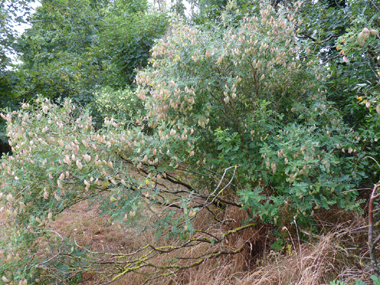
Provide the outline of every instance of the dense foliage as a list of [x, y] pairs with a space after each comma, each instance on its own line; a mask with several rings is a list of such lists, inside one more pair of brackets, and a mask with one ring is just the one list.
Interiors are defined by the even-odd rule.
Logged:
[[[16, 91], [16, 87], [20, 82], [20, 74], [11, 68], [12, 62], [16, 56], [14, 46], [17, 41], [18, 34], [17, 29], [28, 21], [31, 9], [30, 4], [34, 2], [31, 0], [19, 1], [13, 0], [9, 1], [1, 0], [0, 3], [0, 108], [11, 107], [15, 108], [16, 107], [19, 95]], [[7, 140], [5, 130], [5, 121], [0, 119], [0, 153], [6, 152], [10, 149], [6, 143]]]
[[[2, 116], [6, 123], [12, 154], [4, 155], [0, 165], [0, 177], [3, 224], [0, 244], [4, 258], [0, 266], [0, 273], [5, 283], [33, 284], [80, 283], [83, 272], [101, 272], [104, 265], [97, 252], [91, 251], [60, 235], [51, 228], [51, 222], [66, 209], [82, 201], [99, 206], [99, 212], [129, 227], [137, 227], [142, 231], [155, 230], [158, 238], [165, 235], [173, 245], [159, 248], [148, 245], [131, 254], [114, 254], [108, 263], [115, 268], [103, 275], [107, 282], [144, 268], [151, 268], [149, 279], [170, 275], [223, 253], [209, 249], [193, 261], [178, 257], [157, 265], [152, 261], [155, 256], [204, 243], [222, 243], [228, 236], [263, 223], [271, 226], [271, 234], [277, 241], [271, 245], [274, 250], [284, 250], [287, 236], [281, 229], [293, 223], [313, 230], [315, 212], [335, 207], [344, 211], [361, 209], [357, 188], [378, 180], [378, 170], [374, 161], [378, 160], [380, 111], [379, 97], [380, 67], [378, 62], [379, 42], [378, 6], [359, 2], [343, 4], [327, 2], [288, 4], [278, 2], [230, 3], [199, 2], [199, 13], [190, 19], [172, 17], [169, 28], [167, 13], [154, 11], [146, 2], [102, 1], [68, 1], [44, 0], [32, 18], [32, 27], [16, 42], [23, 64], [9, 76], [0, 78], [6, 106], [16, 96], [31, 100], [23, 102], [19, 110], [8, 109]], [[225, 211], [228, 207], [248, 212], [249, 217], [242, 226], [222, 231], [225, 222], [214, 213]], [[207, 211], [212, 214], [221, 232], [219, 236], [199, 229], [193, 223], [198, 216]], [[227, 246], [223, 254], [234, 254], [244, 250], [244, 246], [231, 251]], [[147, 211], [155, 213], [154, 223], [148, 222]]]
[[[20, 37], [16, 38], [14, 31], [4, 24], [4, 34], [10, 34], [0, 44], [1, 50], [17, 53], [23, 64], [10, 70], [4, 68], [10, 61], [9, 57], [1, 61], [0, 74], [0, 102], [2, 108], [9, 107], [17, 110], [17, 102], [36, 99], [37, 93], [51, 99], [70, 97], [81, 105], [86, 105], [92, 102], [95, 94], [102, 87], [108, 86], [117, 90], [125, 88], [132, 84], [136, 69], [147, 65], [150, 50], [153, 45], [155, 39], [163, 35], [167, 26], [167, 17], [165, 13], [158, 13], [149, 9], [148, 4], [144, 1], [129, 3], [122, 1], [109, 1], [105, 0], [91, 1], [67, 1], [45, 0], [37, 8], [30, 21], [31, 27]], [[0, 140], [5, 144], [5, 121], [0, 119]], [[16, 10], [28, 3], [18, 3], [14, 1], [13, 5]], [[11, 13], [18, 14], [11, 9]]]
[[[350, 198], [342, 194], [353, 185], [352, 180], [357, 177], [352, 171], [352, 166], [356, 160], [352, 155], [342, 157], [335, 149], [348, 149], [350, 154], [356, 151], [354, 132], [345, 126], [340, 115], [326, 99], [325, 91], [316, 89], [322, 86], [325, 74], [312, 59], [305, 56], [300, 59], [295, 56], [300, 49], [309, 50], [294, 39], [294, 15], [286, 12], [275, 15], [270, 5], [261, 9], [260, 15], [242, 19], [237, 28], [225, 28], [208, 32], [179, 24], [175, 25], [172, 37], [168, 42], [161, 41], [154, 49], [151, 68], [139, 74], [137, 80], [142, 86], [137, 92], [149, 110], [147, 124], [157, 129], [162, 140], [171, 127], [180, 129], [178, 136], [185, 141], [190, 140], [192, 145], [176, 148], [177, 163], [187, 162], [206, 175], [210, 168], [218, 172], [232, 165], [240, 165], [234, 191], [238, 191], [247, 207], [253, 210], [253, 215], [276, 219], [283, 210], [297, 209], [299, 213], [309, 214], [314, 206], [327, 208], [339, 201], [343, 207], [350, 205]], [[189, 127], [195, 130], [193, 134], [184, 133]], [[230, 18], [226, 15], [225, 24], [230, 26]], [[212, 181], [205, 181], [209, 186]]]
[[121, 1], [116, 1], [111, 4], [107, 1], [46, 1], [42, 1], [42, 6], [38, 8], [32, 19], [32, 28], [25, 32], [18, 42], [17, 49], [22, 55], [21, 59], [24, 63], [22, 67], [22, 72], [25, 77], [20, 92], [25, 95], [40, 94], [46, 97], [53, 98], [73, 97], [83, 104], [89, 103], [97, 87], [109, 85], [115, 88], [122, 88], [126, 85], [132, 83], [135, 69], [146, 65], [149, 55], [149, 51], [153, 44], [153, 40], [163, 34], [167, 23], [165, 15], [147, 11], [148, 7], [144, 1], [129, 4], [125, 4]]

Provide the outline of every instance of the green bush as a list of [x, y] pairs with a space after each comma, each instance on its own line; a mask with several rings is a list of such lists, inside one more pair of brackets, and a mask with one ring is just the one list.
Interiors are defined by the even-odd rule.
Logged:
[[[337, 100], [339, 108], [343, 111], [345, 121], [349, 123], [358, 133], [362, 141], [361, 146], [362, 146], [361, 153], [362, 157], [370, 156], [379, 161], [379, 152], [380, 148], [378, 140], [380, 139], [379, 129], [380, 123], [380, 106], [379, 102], [380, 88], [380, 71], [377, 59], [375, 55], [380, 47], [380, 43], [378, 33], [379, 25], [375, 25], [371, 20], [358, 19], [358, 22], [344, 35], [337, 40], [337, 47], [345, 63], [342, 65], [337, 65], [333, 70], [333, 76], [341, 78], [333, 84], [330, 92], [332, 100]], [[368, 184], [378, 180], [379, 174], [379, 168], [373, 161], [367, 160], [363, 160], [359, 166], [361, 171], [368, 173], [369, 178]], [[333, 90], [344, 88], [345, 97], [335, 93]], [[356, 76], [351, 76], [353, 72]]]
[[[73, 115], [76, 109], [68, 100], [62, 105], [53, 104], [49, 101], [38, 99], [37, 106], [23, 105], [19, 112], [13, 112], [2, 116], [7, 122], [7, 128], [10, 144], [13, 152], [12, 156], [3, 156], [0, 168], [0, 180], [4, 183], [0, 194], [3, 205], [1, 212], [7, 219], [1, 230], [2, 239], [1, 248], [7, 258], [0, 266], [0, 275], [12, 280], [18, 281], [22, 278], [26, 278], [30, 281], [41, 279], [48, 284], [59, 278], [71, 277], [77, 280], [77, 268], [85, 267], [89, 260], [84, 255], [91, 259], [85, 250], [78, 248], [73, 241], [63, 239], [47, 225], [56, 215], [72, 205], [99, 192], [93, 191], [100, 178], [94, 171], [100, 166], [104, 172], [112, 170], [112, 158], [116, 156], [117, 150], [108, 145], [118, 139], [118, 135], [110, 130], [108, 137], [94, 132], [92, 124], [92, 119], [88, 112], [81, 112], [81, 118]], [[98, 149], [100, 147], [116, 153], [111, 157]], [[114, 121], [106, 120], [108, 127], [119, 126]], [[94, 144], [94, 140], [98, 142], [102, 141], [103, 146]], [[57, 268], [61, 270], [59, 274], [52, 274]], [[46, 263], [45, 256], [53, 257]]]
[[104, 117], [111, 117], [125, 122], [130, 121], [132, 117], [141, 116], [143, 109], [143, 105], [141, 100], [137, 98], [135, 92], [134, 93], [128, 85], [124, 90], [115, 90], [109, 87], [105, 87], [100, 90], [94, 94], [94, 102], [91, 104], [93, 109]]
[[[197, 179], [204, 182], [210, 190], [218, 184], [212, 179], [208, 179], [210, 169], [221, 174], [228, 166], [239, 165], [235, 182], [230, 190], [238, 194], [245, 208], [253, 209], [253, 216], [258, 215], [266, 221], [276, 222], [283, 212], [288, 212], [287, 218], [292, 219], [294, 215], [309, 221], [314, 208], [323, 207], [327, 209], [334, 204], [346, 209], [356, 208], [355, 192], [349, 191], [360, 178], [353, 169], [358, 149], [355, 138], [357, 134], [344, 124], [340, 114], [326, 98], [323, 86], [327, 74], [314, 60], [307, 56], [308, 47], [295, 40], [296, 23], [292, 14], [286, 11], [276, 12], [270, 5], [262, 7], [258, 15], [247, 15], [238, 23], [230, 17], [233, 4], [223, 16], [223, 26], [204, 31], [199, 27], [192, 27], [179, 23], [172, 24], [173, 28], [172, 36], [165, 41], [161, 39], [153, 50], [152, 67], [138, 74], [137, 78], [140, 88], [137, 92], [140, 99], [144, 100], [148, 113], [147, 124], [158, 131], [162, 140], [172, 136], [191, 141], [182, 148], [174, 146], [176, 158], [172, 165], [184, 163], [197, 167], [197, 172], [204, 174]], [[195, 130], [191, 135], [185, 132], [189, 129]]]

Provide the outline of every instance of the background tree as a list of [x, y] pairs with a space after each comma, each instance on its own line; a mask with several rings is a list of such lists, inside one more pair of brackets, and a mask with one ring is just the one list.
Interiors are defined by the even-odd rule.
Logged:
[[109, 67], [108, 74], [105, 84], [115, 89], [124, 87], [127, 85], [134, 86], [133, 82], [137, 71], [147, 65], [150, 55], [150, 51], [154, 44], [154, 41], [164, 35], [168, 26], [168, 20], [165, 12], [158, 12], [152, 11], [146, 1], [135, 1], [130, 3], [123, 1], [115, 1], [114, 5], [110, 6], [107, 15], [104, 20], [104, 29], [100, 40], [95, 48], [100, 51], [105, 51]]
[[83, 104], [89, 103], [97, 86], [109, 85], [115, 88], [124, 88], [127, 84], [132, 85], [134, 70], [147, 64], [150, 48], [153, 44], [153, 40], [163, 34], [166, 24], [165, 15], [149, 11], [147, 4], [143, 2], [132, 2], [126, 4], [122, 1], [111, 2], [107, 1], [56, 1], [43, 1], [42, 6], [38, 8], [32, 19], [32, 28], [27, 31], [19, 42], [18, 51], [22, 54], [24, 81], [23, 90], [19, 91], [24, 94], [42, 94], [51, 98], [53, 93], [55, 98], [73, 97]]
[[[10, 107], [11, 108], [16, 108], [18, 99], [17, 87], [20, 82], [20, 75], [16, 72], [15, 67], [11, 68], [12, 62], [16, 59], [15, 44], [18, 37], [17, 28], [26, 23], [29, 19], [31, 9], [30, 5], [35, 2], [33, 0], [19, 1], [13, 0], [9, 1], [1, 0], [0, 3], [0, 108]], [[10, 149], [7, 143], [7, 139], [5, 131], [5, 121], [0, 118], [0, 154], [4, 152], [8, 152]]]

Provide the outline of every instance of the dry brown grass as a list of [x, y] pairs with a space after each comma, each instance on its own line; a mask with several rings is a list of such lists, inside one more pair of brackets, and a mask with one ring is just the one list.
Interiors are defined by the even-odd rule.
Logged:
[[71, 207], [60, 214], [50, 225], [53, 229], [62, 235], [74, 239], [81, 246], [88, 245], [91, 250], [96, 251], [102, 251], [115, 253], [121, 251], [122, 251], [134, 246], [134, 240], [117, 222], [109, 225], [109, 217], [107, 216], [100, 217], [98, 213], [98, 207], [96, 206], [89, 208], [88, 203], [83, 201]]
[[[263, 260], [263, 265], [248, 273], [240, 280], [236, 284], [242, 285], [255, 284], [261, 285], [282, 284], [306, 285], [321, 284], [330, 284], [330, 281], [336, 280], [340, 280], [350, 284], [357, 279], [369, 281], [370, 274], [368, 267], [362, 266], [365, 264], [359, 256], [363, 256], [363, 249], [358, 248], [352, 251], [347, 250], [347, 248], [358, 245], [362, 245], [365, 240], [363, 233], [366, 222], [364, 218], [355, 212], [340, 212], [335, 210], [321, 212], [319, 216], [324, 216], [324, 220], [320, 217], [316, 217], [320, 224], [322, 235], [315, 235], [301, 230], [297, 232], [298, 227], [295, 227], [296, 235], [293, 230], [291, 241], [292, 246], [287, 253], [274, 253], [272, 250]], [[302, 234], [309, 237], [311, 242], [301, 242], [297, 237]], [[336, 223], [332, 225], [331, 221], [335, 216]]]
[[267, 258], [265, 262], [266, 264], [256, 269], [253, 273], [249, 274], [238, 283], [242, 285], [251, 284], [267, 285], [274, 284], [301, 284], [305, 285], [320, 284], [329, 284], [329, 281], [333, 280], [336, 270], [334, 259], [335, 259], [338, 253], [337, 249], [332, 244], [333, 235], [328, 235], [316, 245], [305, 244], [301, 246], [299, 251], [293, 251], [291, 255], [280, 255], [272, 252]]
[[[227, 255], [212, 259], [207, 260], [199, 266], [178, 272], [166, 278], [160, 278], [152, 281], [147, 284], [230, 284], [231, 276], [247, 267], [246, 256], [246, 251], [233, 255]], [[242, 234], [237, 234], [221, 243], [212, 245], [208, 243], [202, 243], [190, 248], [183, 248], [164, 255], [160, 255], [152, 259], [151, 262], [158, 265], [165, 264], [167, 260], [177, 257], [193, 257], [200, 256], [208, 252], [212, 252], [220, 250], [233, 250], [240, 247], [243, 247], [247, 239], [255, 236], [255, 230], [249, 229]], [[201, 230], [206, 231], [217, 236], [227, 229], [216, 227], [210, 212], [202, 211], [194, 221], [194, 227]], [[119, 285], [124, 284], [142, 284], [147, 277], [132, 272], [123, 277], [115, 283]], [[233, 217], [226, 215], [218, 217], [233, 221], [234, 226], [240, 225], [240, 218], [246, 215], [243, 211], [238, 211], [239, 217]], [[160, 241], [154, 240], [155, 245], [160, 246], [172, 244], [177, 241], [161, 239]], [[185, 262], [178, 262], [178, 264], [188, 264], [195, 261]], [[148, 269], [141, 272], [153, 271]]]
[[[275, 241], [270, 234], [272, 227], [258, 222], [256, 226], [228, 236], [224, 241], [218, 244], [201, 243], [192, 247], [179, 249], [168, 253], [155, 256], [149, 261], [155, 265], [163, 265], [173, 258], [190, 258], [200, 256], [208, 252], [216, 252], [222, 250], [232, 250], [243, 248], [242, 252], [229, 255], [222, 255], [217, 258], [207, 259], [198, 266], [176, 272], [164, 278], [157, 278], [147, 283], [152, 285], [197, 284], [237, 284], [241, 285], [256, 284], [260, 285], [283, 284], [328, 284], [337, 278], [349, 282], [355, 279], [368, 280], [371, 273], [361, 265], [358, 258], [352, 257], [353, 253], [362, 256], [366, 249], [358, 250], [352, 253], [347, 252], [341, 248], [364, 243], [363, 232], [355, 230], [365, 225], [365, 219], [357, 214], [345, 212], [345, 218], [339, 215], [339, 224], [333, 225], [334, 214], [324, 213], [319, 214], [321, 236], [313, 235], [308, 242], [301, 242], [297, 236], [302, 235], [306, 238], [307, 234], [299, 232], [295, 226], [289, 226], [288, 233], [292, 236], [288, 243], [293, 245], [280, 253], [274, 253], [269, 246]], [[179, 244], [178, 240], [161, 238], [157, 240], [154, 230], [138, 234], [134, 229], [127, 229], [117, 223], [109, 224], [108, 216], [100, 217], [97, 212], [97, 207], [88, 208], [87, 202], [82, 202], [61, 213], [51, 226], [62, 235], [69, 236], [77, 241], [78, 245], [88, 245], [90, 250], [112, 253], [129, 253], [148, 244], [160, 246]], [[248, 213], [233, 207], [229, 207], [223, 212], [217, 212], [217, 217], [224, 222], [222, 227], [214, 221], [213, 216], [210, 212], [204, 211], [200, 212], [194, 221], [194, 227], [218, 236], [227, 231], [241, 226], [243, 220], [248, 218]], [[129, 272], [112, 284], [121, 285], [127, 284], [134, 285], [143, 284], [147, 276], [140, 273], [156, 273], [160, 270], [153, 267], [146, 267], [136, 272]], [[101, 284], [100, 275], [87, 272], [82, 275], [87, 280], [84, 284]], [[176, 264], [185, 265], [191, 264], [195, 260], [179, 260]], [[108, 258], [100, 253], [99, 258]], [[112, 271], [112, 266], [103, 269]], [[194, 236], [203, 236], [200, 232]], [[171, 272], [167, 270], [162, 272]]]
[[[297, 240], [292, 240], [293, 246], [285, 253], [275, 253], [267, 246], [273, 241], [268, 237], [269, 229], [263, 225], [244, 231], [229, 238], [225, 243], [217, 245], [202, 244], [189, 250], [183, 249], [176, 252], [176, 256], [196, 256], [210, 250], [226, 248], [238, 248], [245, 244], [249, 246], [241, 253], [208, 260], [197, 267], [171, 275], [169, 278], [155, 280], [147, 284], [193, 284], [213, 284], [217, 285], [228, 284], [237, 284], [241, 285], [256, 284], [268, 285], [277, 284], [330, 284], [330, 281], [337, 279], [346, 281], [348, 284], [356, 279], [369, 280], [369, 271], [360, 265], [358, 258], [354, 258], [350, 253], [344, 250], [341, 246], [348, 243], [358, 244], [362, 238], [361, 234], [354, 230], [363, 225], [364, 219], [355, 213], [348, 216], [354, 219], [335, 226], [333, 230], [322, 236], [315, 235], [313, 242], [303, 243]], [[224, 218], [232, 221], [229, 227], [238, 227], [241, 219], [245, 218], [247, 214], [242, 211], [232, 211], [227, 210]], [[144, 278], [132, 272], [115, 284], [143, 284]], [[156, 264], [162, 264], [173, 256], [169, 255], [155, 258]], [[204, 224], [207, 218], [203, 217], [198, 222]]]

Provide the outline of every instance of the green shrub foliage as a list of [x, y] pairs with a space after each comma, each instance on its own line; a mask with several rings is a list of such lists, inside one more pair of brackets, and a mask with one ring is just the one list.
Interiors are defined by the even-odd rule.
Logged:
[[117, 119], [126, 122], [130, 121], [134, 117], [138, 115], [141, 116], [142, 111], [144, 110], [142, 102], [138, 97], [137, 99], [135, 92], [131, 90], [132, 89], [128, 86], [123, 90], [115, 90], [109, 87], [105, 87], [100, 90], [94, 94], [94, 103], [90, 105], [93, 109], [104, 117], [109, 117]]
[[[131, 90], [120, 91], [102, 90], [97, 97], [98, 107], [107, 116], [99, 130], [94, 130], [92, 118], [86, 110], [79, 110], [68, 100], [58, 104], [39, 98], [35, 105], [24, 104], [19, 112], [4, 114], [13, 155], [3, 157], [0, 166], [0, 181], [4, 181], [0, 195], [4, 206], [1, 210], [8, 218], [7, 226], [2, 231], [10, 259], [0, 267], [0, 273], [10, 280], [41, 279], [49, 285], [61, 278], [75, 275], [75, 268], [89, 268], [95, 259], [53, 233], [46, 235], [49, 231], [48, 222], [65, 209], [82, 200], [89, 200], [100, 204], [100, 210], [115, 219], [129, 223], [143, 219], [145, 206], [152, 203], [164, 206], [153, 227], [180, 241], [219, 243], [227, 234], [218, 239], [209, 237], [198, 240], [187, 240], [194, 231], [191, 221], [198, 213], [213, 204], [222, 209], [227, 205], [248, 209], [253, 216], [279, 227], [295, 219], [309, 225], [314, 209], [336, 205], [345, 209], [355, 208], [355, 191], [350, 191], [360, 177], [355, 172], [358, 135], [346, 126], [332, 103], [326, 99], [324, 86], [325, 72], [295, 37], [297, 23], [292, 12], [284, 10], [276, 11], [269, 5], [262, 5], [258, 14], [244, 16], [238, 22], [233, 16], [233, 4], [229, 4], [227, 12], [222, 15], [222, 25], [207, 30], [177, 22], [172, 23], [170, 36], [157, 42], [152, 53], [151, 66], [138, 73], [136, 80], [138, 87], [133, 100]], [[60, 250], [50, 250], [46, 245], [46, 254], [52, 257], [44, 260], [34, 241], [41, 237]], [[167, 190], [158, 181], [165, 179], [180, 186], [180, 191]], [[9, 271], [28, 259], [27, 264], [10, 277]], [[132, 170], [144, 173], [145, 178], [140, 181]], [[179, 216], [170, 209], [174, 206], [183, 210]], [[51, 274], [58, 263], [61, 267], [60, 273]], [[194, 207], [194, 197], [203, 201]], [[145, 109], [139, 113], [136, 109], [139, 104]], [[118, 277], [129, 271], [126, 266]]]
[[[174, 139], [191, 142], [186, 146], [176, 148], [176, 161], [171, 164], [189, 163], [206, 177], [210, 168], [219, 173], [230, 165], [240, 165], [232, 192], [238, 193], [245, 208], [251, 208], [254, 216], [258, 215], [268, 221], [276, 221], [284, 209], [296, 215], [308, 215], [316, 208], [322, 207], [327, 208], [337, 203], [341, 208], [354, 207], [354, 194], [346, 191], [352, 188], [356, 175], [352, 169], [357, 151], [354, 131], [346, 127], [331, 102], [327, 101], [324, 90], [325, 73], [312, 58], [307, 56], [308, 46], [300, 47], [300, 42], [295, 39], [296, 22], [292, 13], [285, 11], [275, 12], [270, 5], [262, 7], [259, 14], [245, 17], [237, 25], [228, 15], [224, 13], [224, 26], [203, 32], [200, 27], [191, 27], [178, 23], [173, 24], [173, 34], [167, 41], [161, 40], [153, 49], [152, 67], [138, 74], [137, 80], [141, 86], [137, 92], [140, 99], [144, 100], [148, 113], [147, 124], [158, 131], [161, 140]], [[213, 185], [209, 179], [204, 179], [207, 185]], [[188, 133], [189, 128], [195, 132]]]

